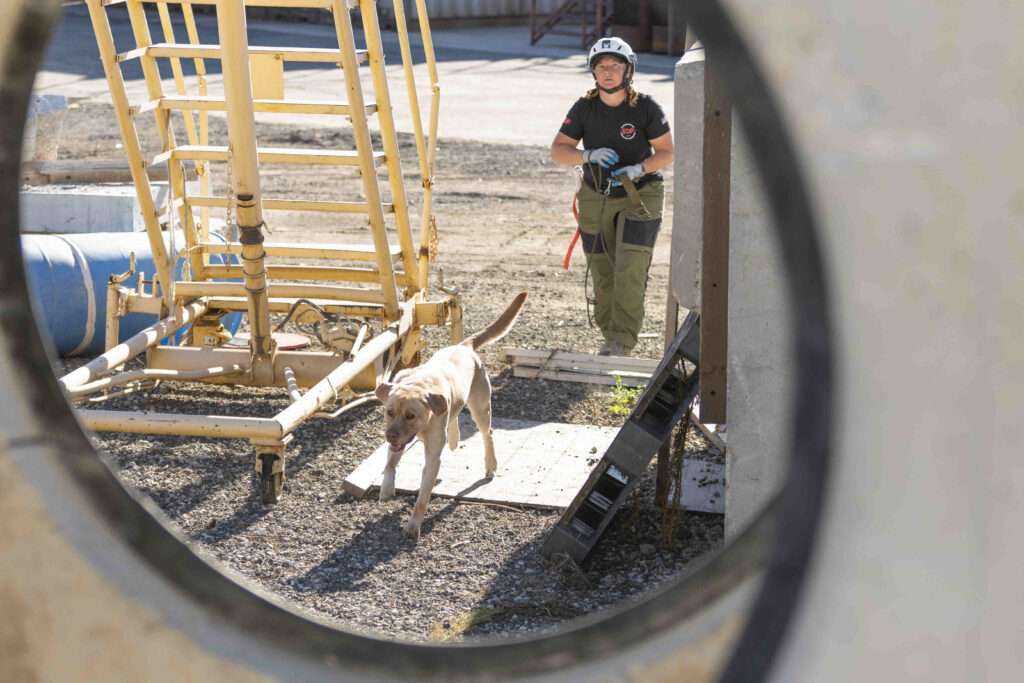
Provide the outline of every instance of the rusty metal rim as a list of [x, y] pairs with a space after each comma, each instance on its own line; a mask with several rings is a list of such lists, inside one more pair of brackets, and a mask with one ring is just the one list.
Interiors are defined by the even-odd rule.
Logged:
[[114, 532], [152, 568], [214, 614], [246, 633], [318, 662], [330, 662], [340, 673], [396, 676], [408, 680], [498, 679], [571, 672], [574, 665], [629, 649], [656, 636], [662, 636], [761, 570], [766, 576], [741, 637], [721, 676], [722, 681], [764, 680], [792, 619], [815, 543], [824, 496], [831, 441], [834, 351], [826, 280], [815, 223], [800, 168], [774, 99], [728, 16], [716, 0], [691, 2], [687, 18], [708, 45], [715, 46], [717, 63], [742, 120], [773, 211], [775, 232], [782, 251], [794, 324], [792, 353], [797, 372], [789, 441], [792, 458], [784, 490], [751, 527], [695, 573], [656, 592], [640, 604], [574, 623], [553, 636], [505, 643], [447, 646], [396, 643], [338, 630], [309, 619], [255, 594], [192, 553], [159, 512], [154, 512], [118, 481], [104, 456], [95, 452], [61, 395], [31, 311], [20, 252], [18, 190], [21, 137], [34, 78], [60, 5], [54, 0], [22, 5], [0, 81], [0, 178], [8, 179], [0, 185], [0, 331], [18, 351], [16, 377], [32, 410], [53, 427], [49, 437], [64, 466]]

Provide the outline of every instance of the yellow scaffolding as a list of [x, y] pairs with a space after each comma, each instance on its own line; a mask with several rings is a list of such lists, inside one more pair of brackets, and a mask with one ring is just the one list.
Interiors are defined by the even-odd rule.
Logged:
[[[133, 272], [111, 276], [108, 294], [107, 352], [59, 380], [67, 395], [74, 401], [97, 401], [142, 382], [160, 380], [285, 387], [293, 403], [274, 417], [254, 418], [79, 409], [80, 420], [93, 430], [248, 439], [254, 448], [263, 502], [275, 502], [282, 491], [285, 449], [295, 429], [311, 417], [336, 417], [356, 390], [367, 390], [398, 365], [414, 363], [422, 346], [421, 327], [450, 324], [453, 341], [461, 338], [461, 305], [456, 296], [428, 297], [428, 275], [437, 240], [432, 200], [440, 90], [425, 0], [415, 0], [431, 86], [429, 133], [424, 133], [402, 0], [395, 0], [394, 8], [424, 193], [418, 251], [413, 238], [384, 60], [376, 0], [86, 0], [157, 271], [150, 280]], [[320, 9], [332, 14], [338, 48], [249, 46], [245, 6]], [[350, 166], [359, 169], [363, 202], [291, 197], [263, 197], [260, 167], [283, 164]], [[371, 240], [364, 244], [269, 244], [264, 241], [264, 210], [367, 215]], [[338, 116], [351, 123], [355, 150], [258, 147], [255, 125], [256, 112]], [[285, 352], [275, 347], [270, 314], [298, 310], [362, 321], [358, 336], [347, 347], [326, 351]], [[284, 62], [334, 64], [343, 70], [345, 101], [288, 100], [284, 97]], [[249, 349], [225, 348], [220, 320], [232, 311], [246, 311], [251, 329]], [[118, 53], [107, 9], [114, 4], [126, 6], [135, 47]], [[215, 5], [219, 44], [201, 44], [192, 5]], [[118, 318], [134, 311], [157, 315], [158, 322], [120, 344]], [[145, 80], [147, 100], [130, 103], [121, 66], [138, 61]], [[152, 113], [162, 149], [149, 158], [141, 146], [135, 118]], [[166, 210], [155, 206], [147, 170], [155, 165], [168, 168], [169, 198]], [[223, 145], [210, 144], [210, 111], [226, 114], [228, 136]], [[223, 77], [223, 97], [211, 96], [205, 60], [220, 60]], [[228, 195], [213, 195], [211, 166], [225, 164]], [[225, 211], [226, 242], [210, 234], [211, 209]], [[146, 5], [155, 5], [164, 42], [153, 42]], [[188, 42], [178, 43], [170, 6], [179, 6]], [[365, 100], [359, 70], [362, 64], [370, 70], [374, 102]], [[374, 150], [367, 117], [377, 115], [382, 150]], [[356, 49], [352, 11], [359, 11], [365, 48]], [[181, 60], [193, 60], [196, 91], [190, 93]], [[331, 266], [271, 262], [277, 257], [324, 260]], [[169, 63], [174, 92], [165, 93], [159, 59]], [[185, 180], [190, 163], [199, 179], [199, 194], [190, 193]], [[383, 202], [378, 170], [386, 172], [391, 201]], [[145, 353], [145, 368], [126, 371], [123, 364]], [[396, 245], [390, 242], [385, 217], [393, 217]], [[184, 144], [179, 144], [174, 123], [184, 121]], [[161, 343], [189, 328], [179, 345]], [[187, 264], [186, 276], [177, 277], [179, 259]], [[368, 332], [374, 319], [382, 328], [374, 337]], [[183, 233], [183, 250], [178, 251], [174, 235]], [[335, 401], [343, 404], [335, 413], [324, 412]], [[136, 287], [126, 285], [137, 274]]]

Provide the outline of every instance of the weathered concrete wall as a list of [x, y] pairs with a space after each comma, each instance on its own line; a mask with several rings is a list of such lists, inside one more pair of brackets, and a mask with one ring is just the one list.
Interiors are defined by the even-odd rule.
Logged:
[[[782, 441], [788, 423], [786, 406], [791, 372], [786, 352], [788, 341], [780, 257], [771, 235], [771, 218], [739, 118], [734, 115], [731, 166], [727, 400], [728, 427], [728, 449], [726, 469], [726, 535], [731, 538], [752, 518], [780, 484], [785, 464]], [[676, 148], [674, 183], [675, 198], [670, 279], [671, 292], [683, 308], [700, 309], [702, 224], [703, 216], [704, 49], [688, 50], [676, 67], [674, 139]]]
[[792, 364], [788, 353], [790, 341], [781, 257], [772, 235], [771, 217], [740, 121], [734, 116], [730, 217], [727, 405], [728, 421], [726, 471], [726, 539], [732, 538], [745, 526], [778, 489], [784, 478], [786, 459], [784, 439], [789, 427], [789, 402], [792, 383]]

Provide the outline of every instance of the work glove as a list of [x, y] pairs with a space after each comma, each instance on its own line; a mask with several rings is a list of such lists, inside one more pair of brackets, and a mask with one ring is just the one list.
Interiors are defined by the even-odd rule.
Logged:
[[614, 177], [625, 175], [633, 182], [646, 174], [642, 163], [635, 164], [619, 168], [612, 171], [611, 174]]
[[619, 155], [615, 150], [605, 147], [584, 150], [583, 155], [583, 159], [585, 163], [595, 163], [605, 169], [609, 168], [619, 161]]

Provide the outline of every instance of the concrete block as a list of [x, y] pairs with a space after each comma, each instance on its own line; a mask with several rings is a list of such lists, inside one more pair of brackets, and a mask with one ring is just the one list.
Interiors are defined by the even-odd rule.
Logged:
[[751, 521], [783, 483], [787, 461], [784, 440], [789, 424], [789, 402], [794, 365], [789, 355], [789, 323], [781, 256], [772, 234], [772, 219], [741, 121], [734, 117], [731, 166], [727, 399], [728, 431], [726, 508], [725, 531], [727, 539], [731, 538]]
[[690, 310], [699, 309], [700, 295], [700, 270], [703, 209], [702, 185], [703, 163], [704, 61], [704, 49], [700, 48], [688, 51], [678, 62], [675, 69], [675, 83], [673, 132], [675, 148], [680, 151], [675, 155], [673, 184], [674, 195], [670, 274], [670, 290], [679, 305]]
[[[781, 485], [786, 465], [782, 440], [789, 422], [785, 402], [789, 394], [792, 361], [786, 356], [788, 323], [780, 257], [771, 235], [770, 212], [739, 119], [735, 117], [731, 161], [727, 410], [729, 417], [729, 441], [726, 470], [725, 526], [727, 539], [743, 528]], [[700, 46], [686, 52], [676, 65], [674, 130], [676, 154], [670, 282], [671, 293], [681, 307], [700, 310], [703, 213], [703, 166], [705, 54]]]
[[[132, 232], [143, 231], [145, 227], [134, 186], [129, 184], [121, 185], [106, 184], [102, 185], [50, 185], [22, 188], [20, 198], [21, 233], [82, 233], [105, 232]], [[151, 186], [155, 203], [159, 208], [166, 204], [168, 187], [166, 182], [153, 182]], [[189, 192], [198, 193], [198, 182], [189, 182]]]

